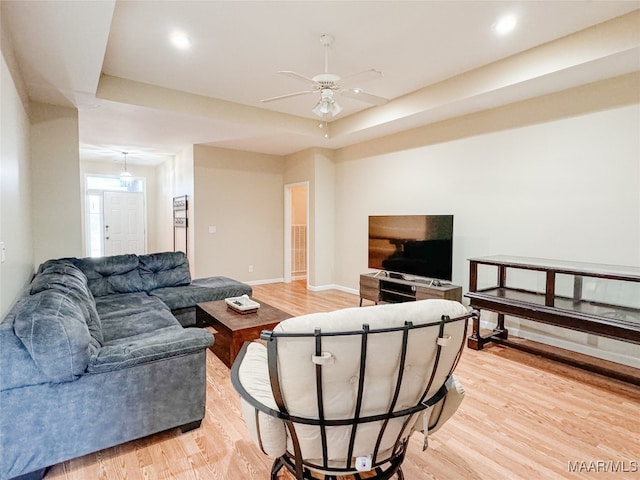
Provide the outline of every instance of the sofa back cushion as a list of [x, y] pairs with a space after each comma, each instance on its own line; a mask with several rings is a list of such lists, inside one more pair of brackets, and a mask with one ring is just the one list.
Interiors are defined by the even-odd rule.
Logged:
[[96, 258], [91, 258], [73, 259], [72, 262], [86, 275], [89, 288], [94, 297], [120, 293], [128, 293], [144, 291], [140, 274], [138, 268], [139, 264], [138, 257], [133, 254], [126, 254], [124, 255], [119, 255]]
[[36, 273], [40, 273], [49, 268], [57, 266], [73, 265], [73, 262], [78, 259], [74, 257], [64, 257], [66, 258], [51, 259], [47, 260], [40, 265]]
[[97, 311], [94, 297], [88, 287], [87, 279], [83, 272], [72, 264], [70, 261], [61, 261], [56, 263], [52, 263], [43, 266], [39, 269], [30, 286], [30, 294], [33, 295], [45, 290], [54, 289], [67, 294], [77, 303], [82, 312], [92, 338], [93, 348], [97, 349], [102, 345], [103, 339], [101, 322]]
[[148, 292], [158, 288], [181, 286], [190, 284], [191, 280], [188, 261], [186, 255], [182, 252], [164, 252], [139, 256], [139, 270], [144, 290]]
[[87, 368], [91, 355], [91, 336], [81, 307], [71, 294], [55, 289], [47, 289], [33, 295], [28, 296], [14, 317], [14, 332], [21, 340], [36, 365], [50, 382], [62, 382], [74, 380]]

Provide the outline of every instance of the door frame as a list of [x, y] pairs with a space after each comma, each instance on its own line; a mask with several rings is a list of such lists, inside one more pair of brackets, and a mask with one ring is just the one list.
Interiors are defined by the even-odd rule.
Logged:
[[307, 263], [307, 286], [309, 283], [310, 270], [309, 253], [309, 247], [310, 243], [309, 234], [310, 215], [309, 208], [309, 181], [297, 182], [284, 185], [284, 274], [284, 283], [291, 283], [292, 279], [292, 275], [291, 271], [292, 265], [291, 251], [292, 247], [291, 241], [292, 215], [292, 188], [304, 186], [306, 195], [307, 234], [306, 237]]
[[[88, 195], [97, 195], [100, 199], [100, 235], [104, 238], [104, 206], [103, 195], [105, 191], [110, 191], [122, 193], [127, 193], [126, 191], [114, 189], [89, 189], [87, 185], [88, 177], [101, 177], [120, 180], [118, 176], [99, 173], [84, 173], [84, 181], [83, 185], [84, 193], [82, 200], [83, 219], [84, 241], [83, 249], [86, 257], [91, 257], [91, 225], [90, 216], [91, 214], [88, 203]], [[147, 182], [145, 177], [132, 177], [132, 179], [142, 182], [142, 192], [127, 192], [130, 193], [142, 193], [143, 203], [144, 241], [144, 246], [145, 252], [148, 252], [148, 227]], [[104, 239], [101, 243], [100, 256], [104, 256]]]

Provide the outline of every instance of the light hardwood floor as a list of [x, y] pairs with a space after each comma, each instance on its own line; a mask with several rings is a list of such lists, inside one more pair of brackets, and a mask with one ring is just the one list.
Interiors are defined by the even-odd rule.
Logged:
[[[424, 453], [421, 449], [421, 439], [414, 434], [403, 468], [407, 480], [436, 479], [613, 479], [640, 478], [640, 388], [504, 347], [492, 346], [480, 352], [466, 349], [455, 373], [467, 391], [464, 402], [454, 417], [430, 439], [430, 448]], [[46, 476], [46, 480], [151, 479], [269, 480], [271, 461], [252, 445], [240, 415], [238, 397], [230, 383], [228, 369], [209, 351], [207, 355], [207, 408], [201, 428], [181, 435], [176, 429], [95, 453], [54, 466]], [[254, 297], [295, 315], [359, 305], [359, 297], [339, 291], [309, 292], [301, 282], [254, 286]]]

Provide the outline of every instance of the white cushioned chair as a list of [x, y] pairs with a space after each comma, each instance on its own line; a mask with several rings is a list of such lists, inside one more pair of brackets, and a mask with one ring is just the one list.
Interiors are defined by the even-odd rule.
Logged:
[[464, 390], [452, 375], [464, 345], [468, 320], [474, 313], [458, 302], [443, 300], [425, 300], [415, 302], [346, 309], [297, 317], [283, 321], [272, 331], [262, 332], [262, 342], [247, 342], [231, 368], [232, 383], [240, 395], [243, 415], [254, 443], [266, 454], [275, 458], [270, 478], [274, 480], [284, 466], [298, 479], [335, 478], [340, 475], [350, 475], [370, 479], [404, 478], [401, 467], [409, 436], [415, 431], [433, 433], [455, 412], [463, 398]]

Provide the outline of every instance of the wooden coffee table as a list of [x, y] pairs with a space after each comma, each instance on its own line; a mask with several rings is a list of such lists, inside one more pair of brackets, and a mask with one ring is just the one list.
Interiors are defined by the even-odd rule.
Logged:
[[222, 300], [196, 304], [196, 326], [201, 327], [211, 326], [216, 330], [215, 341], [211, 348], [215, 355], [219, 358], [230, 368], [244, 342], [259, 338], [261, 330], [270, 330], [283, 320], [293, 316], [261, 301], [256, 300], [261, 306], [255, 313], [241, 314], [228, 307], [226, 302]]

